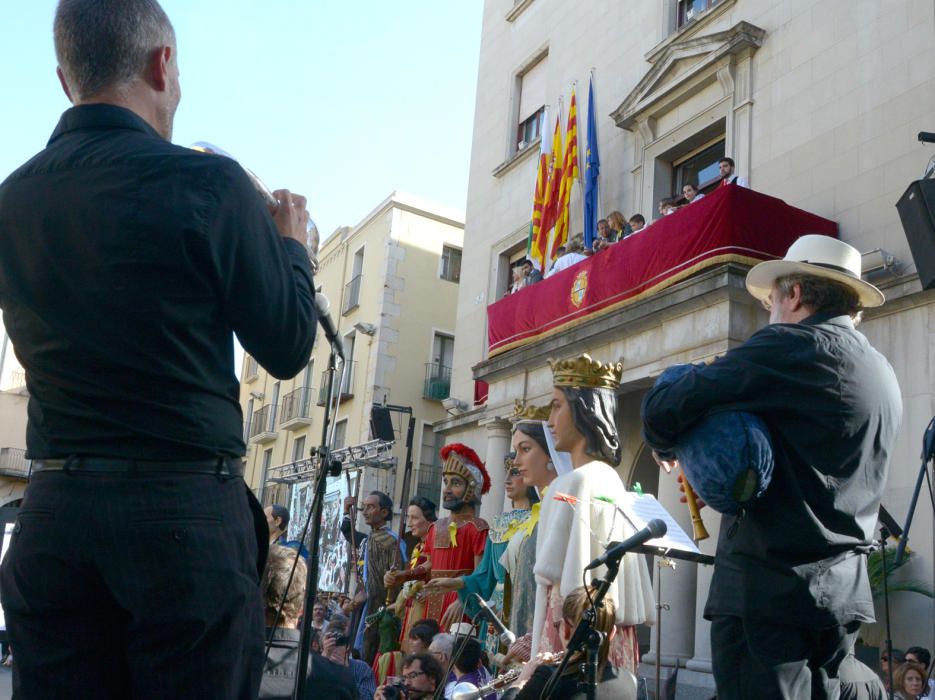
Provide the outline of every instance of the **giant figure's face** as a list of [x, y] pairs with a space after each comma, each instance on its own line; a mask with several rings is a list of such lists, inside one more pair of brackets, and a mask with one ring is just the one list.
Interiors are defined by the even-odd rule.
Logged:
[[551, 404], [551, 410], [548, 421], [548, 427], [552, 435], [556, 451], [562, 451], [573, 452], [576, 446], [584, 441], [584, 436], [580, 433], [575, 425], [571, 407], [563, 391], [559, 388], [554, 388]]
[[526, 486], [533, 486], [541, 489], [548, 485], [556, 473], [553, 468], [549, 470], [550, 457], [541, 447], [537, 441], [517, 428], [513, 436], [512, 445], [515, 452], [514, 465], [520, 472]]
[[445, 508], [452, 511], [459, 511], [468, 499], [468, 487], [466, 481], [459, 476], [452, 474], [445, 474], [443, 477], [443, 504]]

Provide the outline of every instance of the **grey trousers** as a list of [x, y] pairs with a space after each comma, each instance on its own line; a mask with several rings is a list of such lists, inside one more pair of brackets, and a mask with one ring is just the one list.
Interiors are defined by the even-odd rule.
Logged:
[[714, 673], [718, 700], [737, 700], [753, 698], [760, 700], [805, 700], [809, 698], [835, 700], [840, 697], [839, 667], [851, 651], [856, 640], [859, 623], [836, 627], [816, 629], [788, 626], [762, 621], [753, 621], [731, 616], [716, 616], [712, 618], [711, 635]]

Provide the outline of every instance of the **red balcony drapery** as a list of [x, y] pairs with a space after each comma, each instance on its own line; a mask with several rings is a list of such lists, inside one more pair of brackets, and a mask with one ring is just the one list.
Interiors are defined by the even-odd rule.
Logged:
[[838, 228], [835, 222], [786, 204], [782, 200], [732, 185], [718, 188], [706, 197], [654, 223], [642, 231], [567, 269], [488, 306], [488, 341], [490, 357], [506, 351], [555, 334], [586, 318], [636, 302], [707, 268], [728, 262], [736, 262], [751, 265], [759, 261], [783, 257], [789, 246], [801, 235], [814, 233], [838, 237]]

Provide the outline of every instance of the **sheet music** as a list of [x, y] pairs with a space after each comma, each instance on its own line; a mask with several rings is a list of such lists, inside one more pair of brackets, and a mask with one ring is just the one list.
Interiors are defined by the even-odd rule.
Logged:
[[695, 554], [702, 554], [691, 538], [661, 504], [650, 494], [640, 495], [634, 492], [627, 492], [623, 503], [619, 504], [626, 514], [634, 528], [638, 530], [646, 527], [649, 521], [655, 518], [663, 520], [667, 526], [667, 533], [662, 537], [649, 540], [646, 544], [648, 546], [685, 551]]

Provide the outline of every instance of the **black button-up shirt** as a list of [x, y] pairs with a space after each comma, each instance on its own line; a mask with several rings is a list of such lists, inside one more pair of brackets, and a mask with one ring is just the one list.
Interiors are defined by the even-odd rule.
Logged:
[[687, 430], [711, 412], [726, 409], [753, 412], [765, 421], [771, 431], [775, 465], [770, 487], [741, 520], [724, 515], [706, 615], [728, 614], [814, 627], [873, 620], [873, 609], [863, 552], [870, 546], [902, 411], [899, 387], [891, 366], [854, 327], [850, 318], [816, 314], [798, 324], [770, 324], [711, 364], [667, 386], [649, 391], [643, 402], [644, 438], [653, 449], [670, 450]]
[[203, 154], [168, 143], [134, 112], [115, 106], [99, 104], [74, 107], [64, 113], [46, 148], [0, 184], [0, 308], [29, 390], [27, 450], [32, 459], [84, 455], [159, 460], [179, 460], [244, 455], [239, 390], [233, 363], [233, 330], [246, 350], [276, 377], [293, 377], [308, 362], [316, 329], [313, 282], [306, 252], [299, 242], [283, 239], [241, 167], [230, 159]]

